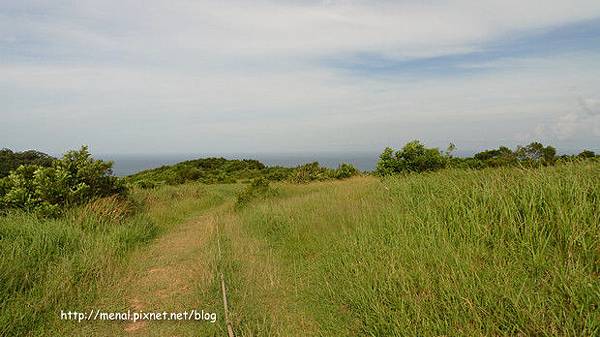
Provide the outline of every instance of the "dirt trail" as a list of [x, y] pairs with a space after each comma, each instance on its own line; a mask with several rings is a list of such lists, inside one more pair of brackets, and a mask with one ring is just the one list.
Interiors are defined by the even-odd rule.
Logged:
[[217, 284], [218, 277], [217, 268], [217, 253], [215, 245], [216, 233], [216, 224], [213, 211], [183, 223], [148, 246], [134, 253], [130, 261], [129, 272], [116, 284], [107, 298], [103, 298], [98, 305], [102, 308], [114, 307], [117, 302], [120, 307], [134, 311], [153, 312], [181, 312], [194, 309], [217, 313], [217, 322], [170, 321], [107, 322], [103, 321], [88, 325], [87, 335], [108, 336], [201, 336], [222, 335], [223, 328], [222, 319], [222, 306], [219, 288]]
[[133, 253], [125, 273], [93, 307], [108, 312], [121, 312], [129, 310], [139, 312], [181, 312], [194, 309], [217, 313], [217, 323], [188, 321], [140, 321], [136, 322], [104, 321], [91, 321], [77, 327], [77, 335], [94, 336], [228, 336], [228, 331], [224, 316], [221, 277], [223, 272], [229, 301], [229, 313], [235, 335], [239, 337], [250, 336], [291, 336], [300, 331], [309, 335], [317, 335], [316, 322], [303, 315], [295, 305], [294, 290], [295, 283], [288, 282], [289, 275], [284, 276], [278, 260], [266, 243], [255, 238], [245, 231], [243, 224], [230, 203], [225, 203], [208, 211], [202, 215], [175, 226], [168, 232], [158, 237], [155, 241]]

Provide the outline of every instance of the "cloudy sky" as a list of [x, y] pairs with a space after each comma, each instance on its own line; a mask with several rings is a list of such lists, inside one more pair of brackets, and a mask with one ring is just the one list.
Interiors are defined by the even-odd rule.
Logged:
[[450, 142], [467, 151], [507, 144], [512, 146], [536, 140], [553, 144], [564, 151], [586, 148], [600, 151], [600, 0], [369, 1], [215, 1], [101, 0], [51, 1], [1, 0], [0, 5], [0, 146], [20, 150], [33, 148], [57, 154], [85, 143], [96, 153], [277, 152], [302, 151], [379, 151], [386, 145], [398, 146], [416, 137], [429, 145], [443, 147]]

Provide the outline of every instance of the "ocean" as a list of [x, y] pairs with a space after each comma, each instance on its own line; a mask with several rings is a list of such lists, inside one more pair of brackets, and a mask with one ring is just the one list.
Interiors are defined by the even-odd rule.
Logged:
[[302, 164], [317, 161], [324, 167], [335, 168], [340, 164], [345, 162], [353, 165], [357, 168], [364, 171], [369, 171], [374, 170], [378, 159], [379, 153], [371, 152], [338, 152], [334, 153], [250, 153], [228, 154], [113, 154], [103, 154], [95, 156], [100, 159], [113, 161], [113, 173], [117, 176], [127, 176], [138, 172], [144, 170], [177, 163], [182, 161], [200, 158], [217, 157], [223, 157], [229, 159], [256, 159], [268, 166], [278, 166], [293, 167]]

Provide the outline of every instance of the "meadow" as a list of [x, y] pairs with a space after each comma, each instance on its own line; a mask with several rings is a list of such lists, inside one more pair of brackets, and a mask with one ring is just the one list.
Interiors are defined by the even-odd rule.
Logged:
[[[290, 188], [291, 197], [267, 200], [238, 214], [234, 225], [226, 224], [233, 232], [231, 278], [239, 282], [233, 302], [241, 306], [237, 312], [239, 328], [243, 335], [361, 335], [374, 336], [413, 335], [597, 335], [600, 330], [600, 283], [598, 278], [600, 251], [600, 165], [586, 164], [532, 170], [510, 169], [488, 169], [481, 171], [449, 170], [425, 174], [412, 174], [384, 179], [357, 178], [344, 182]], [[254, 257], [235, 247], [248, 234], [258, 246]], [[257, 273], [247, 268], [271, 262], [273, 273]], [[256, 294], [246, 289], [248, 280], [253, 280]], [[248, 317], [245, 312], [264, 313], [261, 317]]]
[[16, 211], [0, 218], [0, 296], [0, 336], [38, 336], [61, 335], [68, 322], [59, 320], [60, 310], [87, 310], [123, 273], [127, 266], [128, 258], [135, 249], [149, 243], [155, 238], [167, 232], [183, 221], [223, 202], [231, 192], [228, 186], [215, 187], [209, 190], [199, 184], [190, 184], [176, 189], [167, 187], [151, 192], [140, 190], [134, 191], [129, 202], [109, 197], [70, 210], [63, 217], [55, 219], [41, 218], [34, 214]]
[[[274, 182], [255, 185], [189, 183], [131, 191], [131, 204], [121, 217], [105, 210], [120, 209], [109, 199], [77, 207], [60, 219], [40, 219], [24, 213], [12, 213], [0, 219], [1, 281], [0, 335], [86, 335], [199, 336], [226, 335], [219, 283], [222, 272], [227, 286], [231, 323], [236, 336], [412, 336], [416, 335], [509, 336], [591, 336], [600, 334], [600, 162], [592, 160], [535, 168], [506, 167], [478, 169], [447, 168], [435, 172], [398, 174], [381, 178], [370, 176], [305, 183]], [[183, 310], [192, 306], [216, 310], [219, 318], [215, 324], [192, 322], [150, 322], [138, 325], [121, 322], [69, 322], [58, 320], [59, 309], [104, 309]]]

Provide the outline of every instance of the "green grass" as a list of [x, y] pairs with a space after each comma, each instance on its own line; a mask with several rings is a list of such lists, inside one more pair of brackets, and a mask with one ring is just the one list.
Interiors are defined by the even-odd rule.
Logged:
[[55, 330], [69, 323], [59, 320], [60, 310], [89, 310], [98, 296], [107, 287], [118, 278], [126, 266], [128, 253], [134, 248], [169, 230], [175, 225], [231, 198], [236, 186], [214, 186], [209, 189], [200, 184], [189, 184], [178, 188], [166, 187], [150, 190], [135, 190], [131, 198], [138, 204], [136, 214], [114, 219], [114, 214], [119, 208], [136, 207], [104, 200], [69, 212], [65, 217], [58, 219], [41, 219], [29, 214], [15, 213], [0, 218], [0, 307], [0, 336], [40, 335], [53, 335]]
[[[304, 335], [303, 329], [312, 324], [318, 335], [328, 336], [457, 335], [597, 335], [600, 331], [600, 284], [599, 280], [600, 244], [600, 164], [588, 163], [529, 170], [503, 168], [478, 171], [446, 170], [435, 173], [401, 176], [382, 180], [359, 178], [344, 182], [322, 184], [314, 191], [285, 198], [276, 198], [246, 209], [239, 214], [239, 226], [263, 247], [250, 259], [238, 255], [239, 264], [232, 263], [232, 301], [236, 315], [240, 315], [238, 330], [239, 335], [260, 335], [259, 331], [273, 331], [274, 326], [278, 327], [273, 335]], [[264, 286], [266, 276], [251, 283], [236, 275], [251, 274], [249, 260], [258, 260], [276, 265], [279, 291]], [[309, 322], [303, 326], [280, 319], [274, 319], [269, 309], [276, 303], [284, 310]], [[253, 312], [255, 317], [245, 317], [244, 312]], [[302, 187], [283, 187], [288, 190]]]
[[[600, 163], [590, 161], [536, 169], [505, 168], [477, 170], [446, 169], [433, 173], [404, 175], [382, 179], [365, 177], [305, 184], [271, 183], [272, 192], [246, 201], [243, 207], [236, 207], [236, 197], [244, 194], [242, 185], [204, 185], [196, 183], [133, 191], [133, 206], [107, 200], [70, 211], [63, 219], [43, 220], [19, 212], [0, 218], [0, 336], [76, 335], [83, 330], [92, 335], [128, 335], [124, 323], [93, 322], [85, 326], [58, 320], [60, 310], [128, 308], [133, 294], [153, 309], [187, 310], [191, 304], [221, 312], [219, 273], [224, 271], [231, 315], [236, 336], [374, 336], [455, 335], [473, 336], [556, 335], [600, 335]], [[143, 335], [219, 335], [225, 330], [221, 315], [217, 326], [207, 326], [190, 323], [151, 323], [135, 333]], [[153, 294], [172, 289], [164, 299]], [[163, 270], [164, 275], [148, 271]]]

